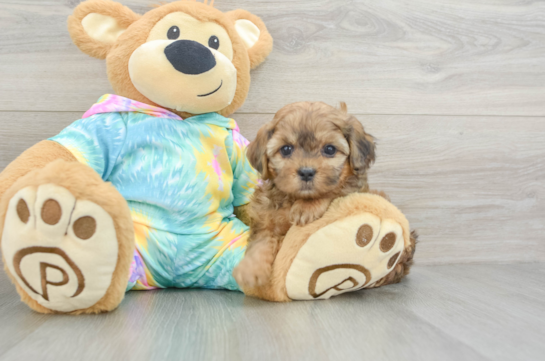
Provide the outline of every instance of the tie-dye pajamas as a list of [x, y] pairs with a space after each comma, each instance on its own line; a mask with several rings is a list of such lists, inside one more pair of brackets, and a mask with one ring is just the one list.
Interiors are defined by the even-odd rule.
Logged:
[[233, 290], [240, 290], [231, 273], [244, 254], [249, 228], [233, 215], [233, 208], [248, 203], [258, 176], [244, 155], [248, 141], [242, 137], [234, 120], [212, 113], [192, 117], [185, 120], [166, 110], [113, 95], [105, 95], [80, 119], [51, 139], [66, 147], [77, 159], [93, 168], [104, 180], [112, 183], [128, 202], [133, 218], [137, 250], [134, 257], [128, 289], [142, 289], [176, 287], [223, 288]]

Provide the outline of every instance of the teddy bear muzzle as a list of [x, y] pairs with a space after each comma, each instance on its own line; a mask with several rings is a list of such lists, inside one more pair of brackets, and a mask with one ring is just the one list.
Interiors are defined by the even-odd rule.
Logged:
[[237, 85], [237, 71], [232, 62], [222, 53], [191, 40], [154, 40], [144, 44], [134, 51], [129, 60], [129, 73], [132, 83], [138, 91], [149, 99], [163, 107], [195, 114], [202, 114], [220, 110], [232, 103]]

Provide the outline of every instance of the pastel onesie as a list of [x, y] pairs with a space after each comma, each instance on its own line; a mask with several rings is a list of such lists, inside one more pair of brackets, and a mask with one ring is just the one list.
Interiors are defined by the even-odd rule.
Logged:
[[50, 139], [64, 146], [81, 162], [93, 168], [104, 180], [113, 184], [129, 205], [134, 225], [136, 249], [127, 290], [162, 288], [206, 288], [240, 290], [232, 275], [232, 271], [244, 255], [249, 233], [248, 227], [233, 215], [234, 207], [247, 204], [259, 177], [249, 163], [245, 153], [248, 142], [240, 133], [235, 121], [215, 113], [202, 114], [184, 120], [172, 112], [115, 95], [104, 95], [83, 117]]

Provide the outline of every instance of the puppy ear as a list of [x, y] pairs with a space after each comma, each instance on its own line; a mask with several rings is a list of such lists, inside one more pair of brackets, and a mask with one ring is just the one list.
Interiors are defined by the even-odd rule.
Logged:
[[68, 21], [68, 30], [73, 41], [81, 51], [96, 58], [105, 59], [108, 53], [119, 37], [126, 29], [140, 17], [128, 8], [120, 4], [110, 0], [89, 0], [82, 3], [75, 8], [73, 15], [69, 16]]
[[226, 13], [234, 22], [235, 28], [237, 32], [247, 49], [250, 61], [250, 66], [253, 69], [263, 62], [272, 50], [273, 44], [273, 40], [265, 25], [261, 19], [247, 11], [239, 9]]
[[350, 157], [349, 157], [351, 168], [356, 175], [363, 175], [374, 161], [376, 156], [375, 149], [374, 137], [364, 131], [364, 128], [360, 122], [353, 116], [348, 114], [346, 105], [343, 101], [340, 106], [340, 110], [348, 116], [343, 132], [349, 144], [350, 150]]
[[250, 163], [261, 175], [263, 180], [270, 179], [270, 173], [268, 169], [268, 158], [266, 150], [267, 144], [271, 136], [273, 131], [272, 127], [268, 123], [266, 125], [260, 128], [254, 141], [251, 142], [247, 149], [247, 156]]

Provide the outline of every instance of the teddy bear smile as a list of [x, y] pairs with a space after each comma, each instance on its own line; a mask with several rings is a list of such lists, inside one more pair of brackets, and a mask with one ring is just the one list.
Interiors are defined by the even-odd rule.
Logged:
[[217, 88], [213, 91], [209, 93], [200, 95], [196, 95], [199, 97], [204, 97], [209, 96], [217, 92], [218, 91], [219, 91], [223, 84], [223, 80], [221, 80], [221, 82], [218, 88]]

